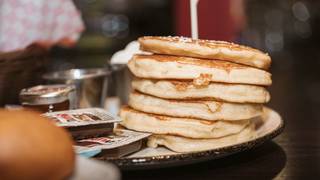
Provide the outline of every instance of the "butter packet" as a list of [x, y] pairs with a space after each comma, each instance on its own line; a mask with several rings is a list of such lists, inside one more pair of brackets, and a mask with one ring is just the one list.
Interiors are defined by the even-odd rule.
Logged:
[[95, 156], [97, 153], [99, 156], [116, 157], [121, 157], [125, 155], [130, 154], [139, 150], [140, 150], [143, 145], [143, 140], [152, 134], [148, 133], [138, 132], [125, 129], [115, 129], [113, 133], [108, 135], [94, 138], [89, 138], [76, 141], [76, 143], [74, 146], [77, 154], [82, 155], [87, 157], [90, 156]]
[[118, 117], [113, 115], [107, 111], [103, 109], [97, 108], [88, 108], [86, 109], [81, 109], [64, 111], [60, 111], [48, 113], [43, 114], [43, 116], [47, 117], [56, 123], [56, 125], [64, 127], [81, 126], [96, 124], [114, 123], [119, 122], [122, 120]]
[[107, 111], [103, 109], [97, 108], [89, 108], [85, 109], [81, 109], [64, 111], [60, 111], [42, 114], [46, 117], [52, 120], [56, 125], [64, 128], [68, 130], [71, 134], [74, 139], [80, 139], [100, 136], [105, 135], [112, 133], [114, 128], [114, 124], [121, 121], [120, 118], [111, 114]]

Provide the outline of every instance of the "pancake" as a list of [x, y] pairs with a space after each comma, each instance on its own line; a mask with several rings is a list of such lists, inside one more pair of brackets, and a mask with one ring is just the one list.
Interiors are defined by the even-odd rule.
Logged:
[[248, 119], [258, 116], [262, 114], [262, 104], [250, 104], [228, 103], [215, 101], [195, 100], [188, 101], [184, 100], [174, 100], [162, 99], [155, 97], [147, 95], [142, 94], [137, 92], [130, 93], [128, 105], [137, 110], [149, 113], [169, 116], [191, 118], [195, 118], [214, 121], [215, 120], [223, 120], [230, 121]]
[[148, 140], [148, 146], [151, 147], [155, 148], [161, 145], [162, 145], [176, 152], [184, 153], [200, 151], [211, 150], [217, 148], [225, 147], [228, 146], [248, 141], [255, 137], [256, 135], [254, 124], [252, 123], [241, 131], [241, 132], [232, 135], [219, 138], [205, 139], [194, 139], [176, 136], [168, 135], [152, 135]]
[[187, 137], [192, 138], [216, 138], [238, 133], [247, 126], [250, 122], [250, 120], [228, 121], [210, 121], [188, 118], [181, 118], [150, 114], [138, 111], [128, 107], [123, 107], [120, 111], [120, 116], [122, 120], [120, 124], [128, 129], [156, 134], [162, 134], [175, 135]]
[[169, 99], [198, 99], [213, 100], [213, 99], [221, 101], [241, 103], [265, 103], [270, 100], [270, 96], [268, 92], [264, 87], [249, 85], [234, 84], [212, 83], [206, 86], [200, 87], [195, 85], [190, 81], [184, 81], [162, 80], [154, 80], [135, 78], [132, 82], [132, 87], [137, 90], [146, 94], [162, 98]]
[[147, 36], [139, 38], [140, 48], [142, 50], [160, 54], [183, 56], [202, 58], [209, 59], [216, 59], [228, 61], [251, 66], [263, 69], [268, 69], [271, 63], [271, 59], [269, 55], [258, 50], [249, 47], [227, 42], [222, 41], [206, 40], [193, 39], [184, 37], [168, 37], [150, 36]]
[[237, 64], [224, 61], [216, 61], [185, 57], [172, 56], [162, 55], [135, 55], [128, 63], [128, 67], [134, 75], [141, 78], [164, 79], [186, 79], [193, 80], [195, 85], [202, 86], [206, 85], [210, 82], [238, 83], [243, 84], [250, 84], [267, 86], [272, 84], [271, 74], [263, 70], [258, 69], [247, 66]]

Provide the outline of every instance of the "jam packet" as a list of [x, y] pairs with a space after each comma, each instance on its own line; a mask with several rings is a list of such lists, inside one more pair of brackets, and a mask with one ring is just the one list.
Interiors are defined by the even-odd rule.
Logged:
[[122, 120], [118, 117], [113, 115], [103, 109], [97, 108], [89, 108], [85, 109], [81, 109], [64, 111], [60, 111], [42, 114], [51, 120], [58, 126], [66, 128], [70, 132], [74, 139], [81, 139], [85, 138], [96, 137], [106, 135], [112, 133], [114, 128], [114, 124]]
[[74, 146], [77, 154], [88, 157], [92, 157], [97, 155], [101, 157], [121, 157], [130, 154], [139, 150], [143, 147], [143, 142], [147, 137], [151, 135], [150, 133], [146, 133], [133, 131], [125, 129], [115, 129], [113, 133], [106, 136], [104, 136], [93, 138], [78, 140]]

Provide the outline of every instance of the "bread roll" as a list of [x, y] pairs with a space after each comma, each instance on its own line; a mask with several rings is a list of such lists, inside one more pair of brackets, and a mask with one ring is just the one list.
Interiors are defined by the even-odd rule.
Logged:
[[64, 130], [56, 126], [46, 118], [42, 117], [38, 113], [25, 110], [18, 110], [12, 111], [4, 110], [0, 110], [0, 180], [60, 180], [65, 179], [72, 175], [75, 163], [75, 155], [72, 146], [73, 143], [68, 133]]

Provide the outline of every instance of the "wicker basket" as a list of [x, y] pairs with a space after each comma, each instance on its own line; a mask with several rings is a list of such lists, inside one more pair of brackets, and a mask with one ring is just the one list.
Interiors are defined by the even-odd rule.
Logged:
[[19, 104], [19, 93], [21, 89], [39, 84], [43, 81], [41, 77], [43, 73], [45, 73], [47, 62], [47, 51], [39, 46], [31, 46], [24, 50], [6, 53], [0, 53], [0, 106], [4, 106], [6, 104]]

